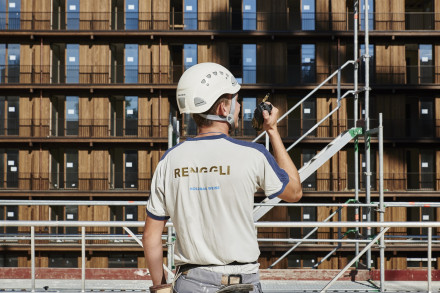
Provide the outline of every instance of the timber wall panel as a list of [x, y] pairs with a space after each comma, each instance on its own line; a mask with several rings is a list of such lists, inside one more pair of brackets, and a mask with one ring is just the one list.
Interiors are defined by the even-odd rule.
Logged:
[[[316, 120], [319, 121], [325, 117], [331, 111], [332, 107], [332, 99], [328, 96], [324, 95], [316, 97]], [[330, 119], [328, 119], [322, 123], [317, 129], [316, 133], [317, 137], [330, 137], [330, 132], [331, 134], [330, 128], [331, 122], [330, 124]]]
[[434, 13], [435, 21], [435, 25], [434, 27], [436, 31], [440, 30], [440, 0], [435, 0], [434, 3], [434, 9], [435, 15]]
[[[400, 31], [405, 30], [405, 0], [390, 0], [390, 10], [393, 14], [393, 23], [392, 30], [395, 30]], [[382, 2], [380, 1], [376, 1], [376, 3], [378, 2]]]
[[287, 9], [287, 1], [283, 0], [275, 0], [269, 1], [261, 0], [257, 0], [257, 30], [263, 31], [272, 30], [281, 30], [287, 28], [287, 19], [285, 13]]
[[391, 149], [385, 148], [384, 151], [384, 189], [391, 191], [399, 191], [406, 190], [406, 153], [404, 149]]
[[[156, 0], [149, 0], [153, 3], [149, 5], [152, 7], [152, 11], [154, 12], [152, 25], [154, 30], [169, 30], [170, 26], [170, 1]], [[146, 6], [147, 10], [148, 8], [148, 4]]]
[[110, 74], [109, 73], [110, 65], [109, 67], [110, 52], [108, 44], [100, 44], [91, 46], [87, 45], [80, 45], [79, 53], [80, 77], [80, 83], [93, 84], [91, 83], [100, 84], [105, 84], [109, 83]]
[[90, 176], [91, 186], [92, 190], [109, 190], [109, 169], [110, 171], [109, 162], [109, 154], [108, 150], [94, 149], [91, 153], [91, 172]]
[[78, 136], [81, 137], [90, 137], [91, 135], [91, 129], [90, 125], [93, 118], [93, 113], [92, 102], [91, 97], [79, 97], [79, 125]]
[[30, 97], [20, 97], [19, 100], [19, 120], [20, 124], [19, 131], [19, 135], [23, 137], [29, 137], [31, 136], [32, 126], [32, 109], [33, 109], [32, 105], [32, 101]]
[[[434, 81], [437, 85], [438, 84], [440, 83], [440, 45], [436, 44], [434, 46], [434, 57], [435, 75]], [[439, 15], [440, 18], [440, 11], [435, 15]], [[438, 112], [437, 112], [435, 113], [440, 113]]]
[[229, 0], [224, 0], [210, 1], [204, 0], [206, 1], [198, 1], [198, 30], [225, 30], [229, 28], [229, 23], [227, 13], [229, 10]]
[[79, 149], [81, 150], [78, 150], [78, 185], [78, 190], [90, 190], [90, 184], [89, 175], [91, 171], [90, 164], [90, 154], [89, 150]]
[[139, 66], [138, 71], [139, 69], [138, 79], [139, 77], [139, 83], [147, 84], [152, 83], [152, 75], [154, 71], [153, 68], [152, 53], [151, 44], [139, 44], [138, 49], [139, 54], [138, 58]]
[[406, 137], [406, 127], [398, 124], [394, 125], [393, 121], [402, 121], [402, 117], [405, 117], [405, 95], [391, 94], [393, 95], [377, 95], [376, 102], [376, 107], [377, 113], [382, 113], [385, 118], [383, 122], [384, 130], [384, 136], [387, 137], [391, 136], [398, 137]]
[[321, 83], [322, 82], [332, 73], [330, 69], [330, 68], [332, 64], [330, 57], [330, 50], [332, 50], [333, 45], [328, 43], [317, 43], [316, 46], [316, 54], [315, 58], [316, 62], [316, 77], [317, 83]]
[[329, 24], [330, 0], [316, 0], [316, 22], [315, 20], [316, 26], [315, 25], [316, 31], [329, 30], [330, 27]]
[[406, 84], [406, 76], [405, 45], [403, 44], [394, 45], [382, 44], [378, 44], [375, 46], [376, 50], [376, 79], [378, 83], [387, 84]]
[[347, 30], [347, 22], [346, 5], [346, 1], [344, 0], [341, 0], [337, 1], [332, 1], [331, 5], [332, 21], [332, 29], [338, 31], [343, 31]]
[[228, 49], [228, 42], [215, 41], [207, 43], [198, 43], [197, 49], [198, 48], [198, 63], [209, 62], [213, 62], [221, 64], [226, 67], [230, 66], [224, 61], [229, 60]]
[[[434, 190], [440, 190], [440, 171], [439, 173], [440, 167], [440, 152], [438, 149], [436, 152], [436, 169], [434, 170], [437, 170], [436, 175], [436, 189]], [[437, 208], [437, 217], [440, 217], [440, 209]], [[440, 229], [437, 230], [440, 231]], [[440, 220], [439, 218], [438, 220]]]
[[86, 268], [108, 268], [108, 253], [102, 252], [93, 252], [93, 257], [87, 258], [86, 261]]
[[[277, 93], [277, 94], [272, 95], [269, 101], [270, 102], [277, 108], [278, 108], [279, 112], [278, 117], [282, 116], [283, 114], [287, 112], [287, 99], [286, 94], [281, 94]], [[283, 119], [283, 120], [279, 122], [277, 126], [281, 137], [286, 137], [287, 135], [287, 119]], [[257, 103], [261, 103], [264, 98], [266, 94], [267, 93], [262, 93], [258, 94], [258, 99]]]
[[269, 83], [282, 84], [286, 82], [287, 74], [286, 76], [287, 70], [286, 66], [287, 54], [287, 44], [284, 42], [277, 42], [273, 43], [257, 43], [257, 64], [262, 64], [261, 70], [257, 70], [257, 83]]
[[51, 106], [49, 97], [38, 97], [34, 96], [31, 101], [32, 109], [33, 110], [28, 113], [32, 113], [32, 121], [31, 136], [38, 137], [48, 137], [50, 134], [50, 108]]
[[[322, 222], [333, 212], [334, 208], [335, 207], [327, 206], [320, 206], [318, 207], [317, 208], [317, 220], [318, 222]], [[330, 232], [332, 229], [328, 227], [320, 227], [317, 231], [317, 238], [320, 239], [330, 239], [331, 237]], [[328, 245], [328, 242], [320, 242], [316, 244], [321, 244]]]
[[166, 44], [158, 45], [160, 44], [155, 44], [151, 46], [151, 61], [153, 65], [153, 70], [152, 83], [156, 84], [161, 83], [172, 83], [172, 78], [170, 72], [170, 54], [168, 45]]
[[93, 117], [89, 124], [91, 128], [91, 133], [89, 134], [93, 137], [109, 137], [110, 113], [110, 105], [108, 97], [93, 97], [90, 102], [92, 105], [93, 111], [92, 113]]
[[[51, 10], [51, 0], [41, 0], [37, 1], [33, 0], [21, 0], [21, 18], [20, 29], [31, 30], [31, 29], [40, 30], [50, 30]], [[34, 18], [34, 22], [32, 21]]]
[[[435, 98], [435, 114], [436, 112], [435, 121], [435, 137], [440, 137], [440, 97], [438, 96], [436, 97]], [[439, 170], [440, 170], [440, 169], [436, 169]]]
[[31, 158], [32, 150], [24, 149], [19, 149], [18, 168], [19, 175], [18, 178], [19, 182], [18, 183], [18, 189], [23, 190], [30, 190], [31, 188], [31, 178], [32, 162]]
[[49, 190], [49, 150], [42, 150], [34, 149], [31, 155], [32, 163], [32, 167], [31, 190]]
[[80, 30], [110, 30], [110, 23], [111, 1], [109, 0], [92, 0], [94, 1], [86, 0], [80, 0]]

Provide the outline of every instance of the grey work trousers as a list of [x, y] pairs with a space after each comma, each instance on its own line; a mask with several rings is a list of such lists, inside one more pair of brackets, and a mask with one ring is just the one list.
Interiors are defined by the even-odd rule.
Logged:
[[[221, 285], [222, 274], [220, 273], [213, 272], [198, 268], [187, 270], [187, 274], [183, 274], [176, 280], [175, 284], [174, 289], [176, 293], [213, 293], [225, 287], [224, 285]], [[254, 289], [251, 293], [262, 293], [261, 284], [260, 285], [259, 273], [253, 274], [241, 274], [242, 278], [242, 283], [247, 284], [254, 284]]]

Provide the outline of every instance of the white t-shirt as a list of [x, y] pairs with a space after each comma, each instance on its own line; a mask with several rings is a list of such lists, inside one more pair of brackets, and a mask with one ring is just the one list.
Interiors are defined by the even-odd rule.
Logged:
[[197, 138], [189, 138], [166, 152], [159, 163], [153, 177], [150, 197], [147, 204], [147, 212], [150, 217], [159, 220], [167, 220], [170, 216], [176, 230], [175, 264], [225, 265], [233, 262], [248, 263], [257, 261], [260, 253], [257, 240], [257, 234], [253, 219], [254, 194], [261, 187], [267, 196], [273, 198], [282, 193], [289, 180], [287, 173], [279, 167], [272, 155], [260, 144], [237, 140], [223, 134]]

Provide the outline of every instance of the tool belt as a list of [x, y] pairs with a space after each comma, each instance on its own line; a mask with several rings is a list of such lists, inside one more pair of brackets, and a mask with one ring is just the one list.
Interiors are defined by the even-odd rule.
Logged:
[[161, 284], [163, 285], [158, 285], [149, 287], [149, 291], [152, 293], [173, 293], [173, 284]]

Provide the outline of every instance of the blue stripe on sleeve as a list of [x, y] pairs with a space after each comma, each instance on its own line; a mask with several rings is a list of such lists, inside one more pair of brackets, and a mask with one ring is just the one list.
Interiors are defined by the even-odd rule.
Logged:
[[230, 137], [226, 137], [224, 138], [231, 142], [242, 146], [247, 147], [253, 148], [259, 151], [264, 155], [277, 176], [283, 184], [282, 188], [277, 192], [276, 193], [269, 196], [269, 198], [273, 198], [276, 197], [283, 192], [289, 181], [290, 180], [288, 175], [285, 170], [282, 169], [275, 160], [275, 159], [269, 151], [262, 145], [258, 143], [249, 142], [245, 141], [238, 140]]
[[148, 216], [153, 219], [156, 220], [160, 221], [167, 220], [171, 217], [167, 216], [157, 216], [148, 211], [148, 208], [146, 211]]

